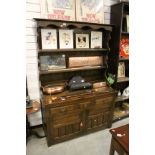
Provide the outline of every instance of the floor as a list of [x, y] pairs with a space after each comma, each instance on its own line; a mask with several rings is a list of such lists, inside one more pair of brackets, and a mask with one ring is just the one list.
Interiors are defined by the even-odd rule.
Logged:
[[[110, 146], [111, 140], [111, 134], [109, 133], [109, 129], [105, 129], [105, 130], [100, 131], [84, 136], [67, 141], [62, 143], [56, 144], [50, 147], [47, 146], [46, 139], [44, 138], [39, 139], [34, 136], [31, 136], [27, 144], [27, 149], [26, 154], [29, 155], [109, 155]], [[113, 123], [112, 128], [118, 127], [129, 123], [129, 119], [127, 118]], [[41, 134], [43, 134], [43, 132], [41, 128], [40, 131], [38, 130], [40, 133]]]

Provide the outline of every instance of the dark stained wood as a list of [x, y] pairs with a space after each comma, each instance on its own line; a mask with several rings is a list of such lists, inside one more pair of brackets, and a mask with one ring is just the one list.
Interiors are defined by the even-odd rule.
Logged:
[[71, 21], [55, 20], [45, 19], [37, 18], [33, 18], [37, 21], [37, 25], [40, 27], [44, 27], [53, 26], [56, 28], [56, 27], [63, 28], [68, 28], [66, 27], [73, 28], [77, 28], [81, 29], [87, 27], [88, 30], [89, 28], [97, 30], [103, 28], [104, 26], [104, 29], [108, 31], [112, 31], [112, 26], [114, 25], [110, 24], [112, 25], [108, 24], [101, 24], [93, 23], [83, 22]]
[[[115, 26], [111, 34], [111, 38], [112, 38], [109, 43], [110, 43], [111, 51], [108, 55], [109, 60], [108, 63], [109, 68], [108, 69], [109, 72], [116, 75], [116, 80], [113, 86], [112, 87], [117, 90], [123, 92], [124, 89], [129, 86], [129, 58], [121, 58], [120, 55], [120, 41], [122, 37], [128, 37], [129, 39], [129, 32], [127, 32], [124, 30], [123, 29], [123, 18], [125, 15], [129, 15], [129, 2], [122, 2], [115, 4], [111, 6], [111, 19], [110, 23], [115, 25]], [[125, 77], [123, 78], [117, 78], [118, 65], [120, 61], [121, 62], [123, 61], [125, 64]], [[119, 100], [119, 102], [124, 102], [123, 98], [122, 100]], [[125, 117], [129, 115], [127, 115], [126, 116], [121, 118], [125, 118]], [[119, 120], [118, 118], [117, 120]]]
[[39, 49], [38, 52], [40, 54], [47, 53], [51, 53], [56, 52], [54, 53], [67, 52], [84, 52], [82, 51], [86, 52], [90, 52], [88, 53], [93, 52], [105, 52], [110, 50], [108, 49], [103, 49], [105, 48], [97, 49], [98, 48], [94, 49], [88, 49], [84, 48], [86, 49], [56, 49], [58, 50], [50, 49]]
[[44, 95], [43, 97], [44, 103], [43, 101], [45, 114], [44, 115], [46, 121], [46, 125], [47, 129], [46, 129], [48, 145], [49, 146], [78, 136], [94, 132], [108, 127], [111, 126], [112, 122], [111, 111], [113, 110], [113, 106], [116, 94], [117, 93], [108, 88], [100, 88], [97, 90], [98, 89], [91, 91], [81, 91], [70, 93], [68, 92], [64, 93], [55, 95], [53, 96], [57, 98], [54, 100], [52, 100], [52, 96], [48, 95]]
[[128, 82], [129, 80], [129, 78], [127, 77], [121, 77], [123, 78], [118, 78], [117, 81], [118, 83], [123, 82]]
[[59, 69], [56, 70], [52, 69], [54, 70], [44, 71], [40, 71], [40, 74], [46, 74], [57, 73], [61, 72], [59, 73], [66, 72], [78, 71], [87, 70], [101, 69], [105, 68], [105, 66], [88, 66], [84, 67], [80, 67], [72, 68], [61, 69], [57, 70]]
[[[38, 60], [39, 77], [41, 87], [50, 84], [54, 84], [54, 85], [67, 83], [73, 76], [78, 75], [82, 76], [85, 80], [92, 83], [97, 82], [106, 81], [104, 76], [105, 72], [108, 68], [107, 62], [108, 60], [108, 55], [111, 51], [111, 47], [109, 45], [111, 38], [111, 33], [113, 30], [114, 25], [106, 24], [97, 24], [80, 22], [64, 21], [59, 20], [39, 19], [34, 18], [37, 23], [37, 31], [38, 53], [38, 59], [40, 61], [40, 56], [49, 55], [64, 54], [66, 61], [66, 68], [62, 69], [43, 71], [40, 70], [40, 65]], [[97, 89], [93, 89], [73, 91], [68, 90], [66, 86], [64, 91], [58, 94], [48, 95], [44, 94], [41, 88], [41, 107], [43, 124], [48, 146], [90, 133], [106, 128], [111, 127], [112, 123], [112, 119], [114, 107], [114, 102], [116, 97], [117, 91], [115, 91], [111, 88], [107, 87], [102, 87]], [[58, 49], [48, 50], [43, 50], [41, 44], [41, 28], [52, 28], [56, 29], [58, 37], [58, 32], [60, 28], [67, 29], [72, 29], [74, 33], [79, 32], [86, 32], [90, 34], [91, 31], [101, 31], [103, 35], [103, 41], [101, 49], [76, 49], [74, 45], [74, 49], [60, 49], [58, 40]], [[87, 57], [90, 56], [102, 56], [103, 60], [103, 66], [90, 66], [73, 68], [69, 68], [69, 57]], [[75, 33], [73, 37], [75, 42]]]
[[125, 152], [128, 155], [129, 153], [129, 124], [116, 128], [112, 129], [111, 128], [110, 132], [112, 135], [111, 146], [110, 151], [110, 155], [114, 155], [114, 151], [116, 151], [120, 154], [118, 155], [124, 155]]

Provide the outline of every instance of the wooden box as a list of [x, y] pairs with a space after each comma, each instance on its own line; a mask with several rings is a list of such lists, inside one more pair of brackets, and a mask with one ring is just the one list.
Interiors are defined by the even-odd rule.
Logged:
[[69, 66], [70, 68], [77, 67], [93, 66], [102, 66], [103, 64], [103, 57], [101, 56], [90, 56], [88, 57], [70, 57], [69, 60]]

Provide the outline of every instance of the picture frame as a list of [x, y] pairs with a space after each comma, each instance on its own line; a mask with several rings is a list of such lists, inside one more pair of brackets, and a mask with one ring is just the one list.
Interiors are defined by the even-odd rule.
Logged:
[[118, 67], [118, 75], [117, 76], [118, 78], [125, 77], [125, 63], [123, 62], [119, 62]]
[[56, 29], [41, 29], [41, 35], [42, 49], [57, 49], [57, 34]]
[[91, 31], [91, 48], [102, 48], [102, 32], [98, 31]]
[[76, 20], [79, 21], [92, 23], [96, 23], [103, 24], [104, 22], [104, 1], [102, 0], [98, 1], [100, 0], [76, 0]]
[[60, 49], [73, 49], [73, 30], [61, 29], [59, 29], [59, 45]]
[[40, 7], [41, 13], [41, 18], [48, 19], [64, 20], [69, 21], [75, 21], [75, 0], [40, 0], [41, 8]]
[[50, 70], [54, 70], [66, 68], [66, 66], [65, 55], [63, 54], [59, 54], [55, 55], [52, 55], [40, 56], [40, 69], [43, 70], [47, 71]]
[[76, 48], [89, 48], [89, 33], [75, 33], [75, 42]]

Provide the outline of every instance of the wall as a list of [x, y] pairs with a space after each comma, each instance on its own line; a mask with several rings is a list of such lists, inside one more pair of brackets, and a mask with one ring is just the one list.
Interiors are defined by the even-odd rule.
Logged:
[[[37, 58], [37, 52], [36, 33], [36, 24], [33, 19], [34, 18], [40, 18], [40, 0], [26, 0], [26, 64], [27, 82], [28, 86], [28, 90], [30, 97], [30, 99], [37, 100], [39, 101], [40, 96], [39, 89], [38, 65]], [[109, 24], [110, 22], [110, 5], [114, 4], [118, 2], [118, 0], [104, 0], [104, 20], [105, 24]], [[36, 113], [29, 116], [30, 125], [33, 126], [37, 125], [42, 124], [41, 117], [41, 111], [37, 112]]]

